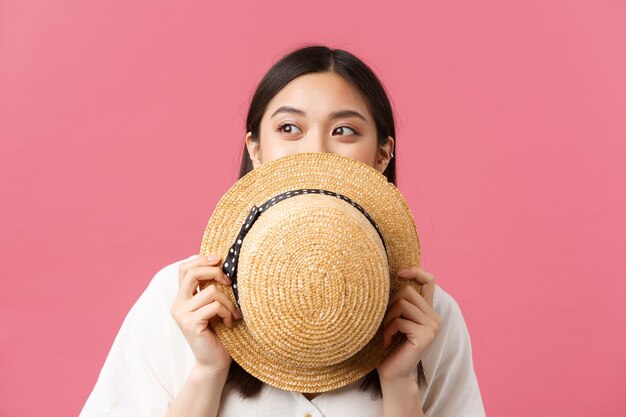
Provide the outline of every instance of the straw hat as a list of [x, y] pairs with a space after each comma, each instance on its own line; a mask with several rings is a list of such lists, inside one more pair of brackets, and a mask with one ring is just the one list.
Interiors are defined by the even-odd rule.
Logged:
[[390, 295], [404, 285], [412, 285], [419, 291], [419, 283], [395, 277], [400, 268], [420, 265], [419, 237], [410, 210], [399, 190], [374, 168], [353, 159], [332, 153], [301, 153], [288, 156], [263, 164], [237, 181], [219, 201], [204, 232], [200, 254], [222, 256], [222, 270], [234, 281], [231, 286], [204, 280], [200, 289], [214, 283], [240, 307], [244, 317], [231, 330], [218, 319], [212, 319], [210, 323], [229, 354], [242, 368], [263, 382], [281, 389], [302, 392], [321, 392], [335, 389], [355, 381], [376, 367], [402, 338], [397, 336], [388, 348], [383, 348], [382, 325]]

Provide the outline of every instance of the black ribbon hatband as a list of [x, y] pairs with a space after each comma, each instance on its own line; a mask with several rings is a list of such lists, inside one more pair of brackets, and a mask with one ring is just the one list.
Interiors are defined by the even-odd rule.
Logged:
[[230, 249], [222, 266], [222, 271], [231, 279], [233, 292], [238, 305], [240, 307], [239, 303], [237, 279], [237, 270], [240, 251], [244, 238], [254, 223], [262, 213], [272, 206], [279, 202], [298, 195], [311, 194], [321, 194], [335, 197], [345, 201], [360, 211], [370, 222], [377, 232], [386, 251], [387, 250], [382, 233], [376, 223], [366, 211], [357, 203], [345, 196], [331, 191], [320, 189], [299, 189], [286, 192], [276, 195], [259, 206], [253, 206], [249, 214], [243, 224], [233, 244]]

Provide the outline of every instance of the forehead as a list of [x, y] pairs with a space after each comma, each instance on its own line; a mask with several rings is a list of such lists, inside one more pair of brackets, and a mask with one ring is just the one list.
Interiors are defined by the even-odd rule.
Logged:
[[358, 90], [342, 77], [335, 73], [328, 72], [324, 73], [315, 73], [303, 75], [293, 80], [283, 87], [272, 99], [268, 104], [264, 117], [269, 117], [279, 106], [288, 105], [304, 110], [308, 116], [317, 116], [322, 117], [333, 111], [349, 109], [356, 110], [365, 115], [369, 115], [366, 100]]

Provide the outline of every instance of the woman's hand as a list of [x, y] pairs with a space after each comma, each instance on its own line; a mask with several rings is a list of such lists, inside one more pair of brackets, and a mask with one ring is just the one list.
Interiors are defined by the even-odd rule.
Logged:
[[225, 325], [232, 328], [235, 320], [241, 318], [240, 314], [228, 296], [221, 291], [213, 284], [208, 286], [198, 293], [196, 290], [200, 281], [212, 280], [228, 285], [232, 283], [230, 279], [226, 277], [219, 266], [220, 257], [212, 257], [198, 256], [179, 265], [179, 290], [171, 307], [171, 314], [181, 329], [196, 358], [196, 366], [208, 373], [219, 374], [223, 375], [227, 373], [232, 359], [208, 323], [211, 318], [218, 316], [222, 319]]
[[383, 321], [383, 336], [385, 348], [390, 344], [394, 335], [399, 332], [405, 335], [406, 339], [401, 342], [377, 368], [381, 382], [391, 382], [412, 379], [412, 373], [416, 368], [424, 353], [437, 335], [440, 323], [440, 317], [433, 308], [433, 301], [435, 286], [435, 276], [418, 267], [414, 267], [398, 271], [398, 277], [405, 279], [412, 279], [421, 284], [420, 293], [408, 285], [392, 294], [389, 305]]

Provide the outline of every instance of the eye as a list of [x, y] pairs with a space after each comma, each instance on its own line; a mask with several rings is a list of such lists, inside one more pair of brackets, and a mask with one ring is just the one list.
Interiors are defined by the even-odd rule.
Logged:
[[333, 131], [335, 132], [341, 129], [342, 134], [344, 131], [344, 129], [347, 129], [352, 132], [353, 135], [357, 135], [357, 133], [353, 128], [346, 126], [339, 126]]
[[[283, 133], [298, 133], [302, 133], [302, 132], [298, 127], [293, 124], [289, 123], [282, 123], [284, 124], [280, 124], [277, 128], [277, 130]], [[296, 129], [300, 132], [294, 132], [293, 129], [294, 128]], [[286, 128], [287, 126], [288, 130], [285, 130], [282, 128]]]

